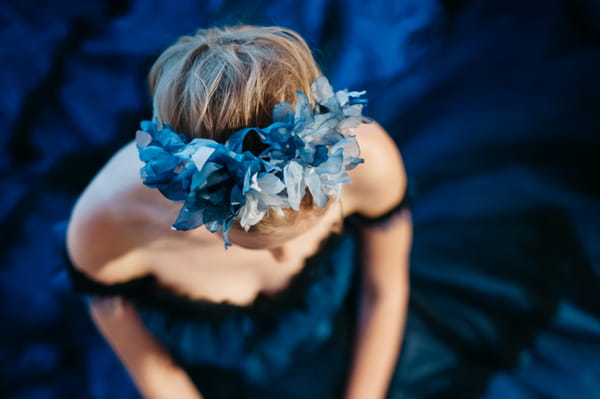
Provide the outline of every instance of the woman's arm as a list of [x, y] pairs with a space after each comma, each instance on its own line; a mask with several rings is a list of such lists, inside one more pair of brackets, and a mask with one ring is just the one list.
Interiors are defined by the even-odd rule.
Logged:
[[[403, 210], [385, 222], [363, 229], [362, 240], [363, 249], [361, 302], [355, 352], [346, 394], [347, 399], [369, 398], [376, 399], [385, 397], [402, 341], [409, 291], [408, 263], [412, 237], [412, 225], [409, 210]], [[406, 192], [406, 176], [400, 155], [394, 142], [377, 123], [358, 126], [356, 133], [365, 163], [350, 172], [353, 184], [349, 185], [347, 201], [351, 207], [351, 211], [367, 217], [376, 217], [385, 213], [401, 202]]]
[[402, 339], [409, 291], [408, 262], [412, 232], [409, 210], [405, 210], [383, 225], [367, 228], [363, 233], [363, 265], [361, 301], [358, 330], [354, 358], [347, 390], [346, 399], [373, 398], [384, 398], [395, 366]]
[[[90, 309], [92, 319], [127, 369], [142, 396], [149, 399], [169, 399], [173, 398], [192, 399], [202, 398], [185, 371], [175, 363], [166, 350], [144, 325], [135, 307], [119, 297], [103, 298], [92, 299]], [[75, 267], [94, 280], [108, 284], [125, 281], [149, 273], [143, 262], [138, 259], [135, 250], [147, 237], [139, 233], [133, 234], [128, 230], [129, 220], [113, 217], [110, 208], [90, 206], [80, 200], [73, 213], [67, 235], [67, 245], [70, 257]]]
[[101, 332], [125, 366], [143, 397], [149, 399], [201, 399], [202, 397], [185, 371], [175, 363], [167, 351], [147, 329], [143, 324], [135, 306], [119, 297], [110, 298], [96, 298], [92, 300], [90, 309], [92, 318]]

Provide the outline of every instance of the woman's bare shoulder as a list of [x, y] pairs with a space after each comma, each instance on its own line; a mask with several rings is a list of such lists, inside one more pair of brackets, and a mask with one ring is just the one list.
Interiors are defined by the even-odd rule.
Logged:
[[353, 181], [345, 190], [346, 201], [351, 204], [351, 212], [356, 212], [368, 217], [375, 217], [382, 214], [391, 209], [401, 201], [406, 192], [406, 176], [404, 166], [397, 145], [385, 130], [375, 122], [359, 125], [354, 131], [361, 150], [361, 156], [364, 160], [364, 164], [359, 165], [348, 173]]
[[70, 218], [67, 236], [67, 249], [74, 266], [93, 278], [102, 282], [109, 283], [126, 280], [146, 273], [143, 263], [138, 261], [138, 250], [156, 235], [155, 222], [149, 215], [155, 207], [153, 193], [142, 185], [139, 175], [139, 163], [135, 146], [129, 144], [116, 153], [98, 173], [83, 192], [75, 205]]

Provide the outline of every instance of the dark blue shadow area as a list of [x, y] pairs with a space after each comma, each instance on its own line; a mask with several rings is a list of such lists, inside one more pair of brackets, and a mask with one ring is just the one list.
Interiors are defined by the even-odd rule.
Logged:
[[415, 231], [411, 268], [411, 304], [405, 343], [390, 396], [396, 398], [600, 398], [600, 184], [596, 170], [600, 169], [600, 2], [592, 0], [532, 1], [403, 0], [395, 1], [248, 1], [226, 0], [164, 2], [156, 0], [79, 2], [63, 0], [40, 2], [11, 0], [0, 5], [1, 68], [0, 73], [0, 323], [0, 396], [13, 399], [64, 398], [124, 399], [138, 397], [123, 368], [94, 329], [80, 300], [72, 295], [61, 267], [61, 245], [53, 233], [69, 214], [76, 197], [110, 155], [133, 137], [139, 121], [151, 115], [145, 75], [157, 54], [179, 36], [207, 26], [241, 23], [289, 26], [306, 37], [335, 88], [367, 89], [370, 102], [367, 113], [385, 126], [400, 147], [410, 179]]

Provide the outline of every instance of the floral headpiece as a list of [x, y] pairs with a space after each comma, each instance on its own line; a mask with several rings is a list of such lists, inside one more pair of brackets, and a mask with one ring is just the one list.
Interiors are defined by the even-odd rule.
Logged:
[[[273, 111], [274, 123], [265, 128], [246, 128], [233, 133], [224, 145], [211, 139], [196, 138], [190, 141], [182, 134], [173, 132], [165, 122], [160, 128], [155, 122], [143, 121], [136, 137], [140, 160], [146, 163], [141, 170], [141, 176], [145, 185], [159, 190], [167, 199], [185, 202], [172, 228], [176, 230], [190, 230], [204, 225], [211, 232], [222, 230], [226, 247], [230, 245], [227, 233], [236, 217], [240, 219], [240, 225], [246, 230], [261, 221], [270, 208], [281, 215], [283, 207], [298, 210], [307, 187], [318, 207], [325, 207], [331, 194], [337, 199], [343, 183], [352, 183], [346, 172], [364, 161], [359, 156], [360, 150], [355, 136], [345, 136], [362, 121], [362, 108], [367, 100], [360, 98], [365, 92], [349, 92], [345, 90], [335, 93], [325, 77], [320, 77], [310, 87], [317, 105], [313, 111], [305, 93], [298, 91], [296, 108], [285, 102], [277, 104]], [[255, 132], [267, 148], [258, 156], [242, 149], [243, 140], [249, 132]]]

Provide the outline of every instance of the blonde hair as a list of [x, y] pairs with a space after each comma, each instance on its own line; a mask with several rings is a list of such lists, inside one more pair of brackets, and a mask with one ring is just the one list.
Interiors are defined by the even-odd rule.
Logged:
[[294, 31], [279, 27], [258, 27], [241, 25], [233, 27], [202, 29], [192, 36], [184, 36], [163, 52], [153, 65], [149, 77], [150, 91], [153, 96], [155, 117], [160, 121], [168, 122], [175, 131], [182, 132], [191, 138], [201, 137], [223, 142], [234, 131], [247, 127], [265, 127], [272, 123], [272, 110], [277, 103], [284, 102], [295, 103], [298, 89], [310, 95], [310, 85], [322, 74], [306, 42]]
[[[281, 102], [296, 103], [296, 91], [305, 92], [313, 103], [310, 86], [322, 73], [317, 65], [307, 44], [295, 31], [280, 27], [261, 27], [241, 25], [232, 27], [201, 29], [192, 36], [183, 36], [161, 54], [152, 67], [149, 76], [150, 91], [153, 97], [154, 115], [158, 122], [167, 122], [174, 131], [183, 133], [190, 138], [203, 137], [224, 143], [233, 132], [246, 127], [265, 127], [272, 123], [272, 112], [275, 105]], [[318, 214], [322, 213], [314, 206], [312, 196], [306, 192], [300, 212], [285, 210], [283, 217], [271, 212], [251, 230], [268, 233], [274, 231], [282, 225], [293, 223], [304, 210], [313, 210]], [[249, 136], [245, 142], [245, 148], [257, 154], [264, 148], [256, 137]]]

